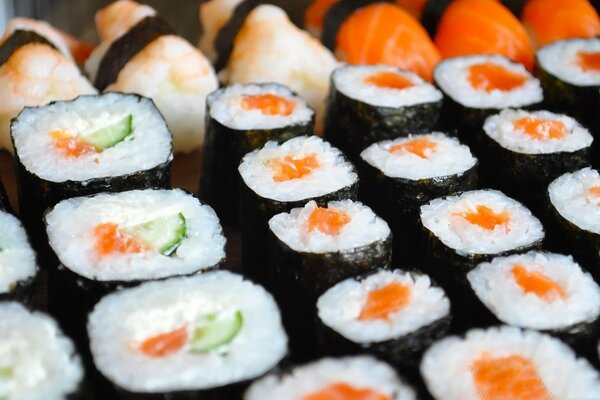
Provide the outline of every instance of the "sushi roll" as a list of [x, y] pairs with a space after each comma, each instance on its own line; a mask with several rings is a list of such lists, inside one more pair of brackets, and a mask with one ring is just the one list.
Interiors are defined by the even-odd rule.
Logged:
[[423, 351], [434, 341], [444, 336], [450, 326], [450, 303], [443, 290], [433, 285], [429, 277], [425, 275], [408, 273], [398, 270], [389, 271], [381, 270], [366, 276], [348, 279], [336, 285], [320, 296], [317, 302], [318, 316], [318, 334], [321, 347], [325, 353], [350, 354], [368, 352], [388, 361], [397, 367], [412, 368], [417, 366]]
[[0, 397], [4, 399], [53, 400], [80, 400], [89, 399], [89, 395], [84, 397], [82, 383], [84, 372], [81, 362], [70, 339], [63, 335], [57, 323], [50, 317], [40, 312], [31, 312], [22, 305], [15, 302], [0, 302], [0, 342], [2, 346], [2, 354], [0, 358]]
[[373, 207], [391, 226], [394, 236], [394, 263], [411, 265], [417, 262], [417, 254], [414, 250], [419, 243], [414, 233], [418, 228], [420, 207], [433, 199], [477, 188], [478, 178], [478, 161], [467, 146], [461, 144], [458, 140], [440, 132], [432, 132], [420, 135], [410, 135], [406, 138], [379, 142], [371, 145], [361, 153], [361, 161], [358, 165], [361, 179], [360, 198]]
[[244, 400], [277, 400], [281, 399], [294, 400], [359, 399], [396, 400], [416, 400], [416, 395], [413, 389], [400, 378], [391, 366], [370, 356], [340, 358], [325, 358], [297, 367], [286, 373], [268, 376], [253, 383], [244, 396]]
[[43, 246], [44, 241], [42, 215], [45, 210], [64, 198], [93, 194], [100, 192], [153, 187], [167, 187], [170, 183], [170, 165], [172, 158], [171, 137], [164, 120], [150, 99], [135, 95], [112, 93], [95, 96], [81, 96], [72, 101], [55, 102], [42, 107], [26, 107], [11, 124], [11, 134], [15, 150], [20, 212], [34, 242]]
[[483, 127], [484, 134], [482, 147], [485, 151], [486, 157], [482, 158], [482, 169], [489, 184], [499, 187], [512, 196], [527, 203], [534, 212], [542, 212], [544, 201], [544, 194], [549, 183], [566, 172], [575, 171], [590, 165], [593, 137], [589, 131], [571, 117], [546, 111], [537, 111], [533, 112], [507, 109], [487, 119]]
[[299, 97], [284, 86], [277, 84], [251, 84], [245, 85], [235, 84], [212, 93], [207, 99], [206, 139], [203, 155], [203, 175], [200, 187], [203, 199], [213, 206], [224, 223], [228, 225], [235, 225], [239, 212], [239, 176], [237, 169], [243, 156], [248, 153], [263, 146], [267, 141], [283, 142], [297, 136], [312, 135], [314, 131], [314, 111]]
[[474, 55], [472, 56], [449, 58], [439, 63], [434, 72], [434, 78], [437, 85], [446, 96], [442, 110], [442, 124], [451, 129], [458, 129], [459, 134], [468, 145], [478, 144], [478, 138], [485, 120], [489, 116], [495, 114], [506, 108], [518, 108], [531, 109], [539, 106], [544, 97], [540, 82], [529, 73], [525, 67], [502, 56], [496, 55]]
[[600, 280], [600, 212], [600, 173], [590, 168], [586, 168], [572, 173], [566, 173], [552, 182], [548, 187], [549, 207], [549, 216], [548, 223], [550, 235], [550, 244], [559, 250], [573, 254], [583, 267], [591, 272], [597, 280]]
[[26, 233], [19, 220], [12, 215], [4, 211], [0, 211], [0, 300], [18, 300], [30, 305], [33, 303], [35, 291], [35, 282], [38, 270], [35, 253], [31, 247]]
[[256, 379], [277, 367], [287, 354], [287, 338], [282, 326], [277, 305], [269, 293], [238, 275], [223, 271], [218, 271], [187, 278], [174, 278], [161, 282], [149, 282], [135, 288], [122, 290], [104, 297], [90, 314], [87, 327], [90, 339], [90, 346], [96, 367], [116, 389], [111, 399], [143, 398], [148, 399], [199, 399], [232, 400], [240, 398], [249, 381]]
[[429, 131], [436, 126], [442, 105], [443, 96], [441, 92], [415, 74], [392, 67], [382, 66], [344, 66], [335, 70], [332, 75], [325, 124], [325, 138], [341, 150], [354, 161], [358, 159], [360, 152], [372, 143], [404, 136], [408, 133], [420, 133]]
[[340, 151], [316, 136], [304, 136], [291, 139], [282, 144], [271, 141], [266, 143], [263, 147], [245, 155], [238, 169], [241, 177], [240, 210], [240, 226], [242, 245], [242, 264], [246, 273], [264, 282], [267, 274], [267, 253], [266, 248], [269, 229], [268, 224], [269, 219], [279, 213], [288, 212], [292, 209], [304, 206], [309, 200], [314, 200], [319, 206], [324, 207], [331, 201], [340, 201], [345, 199], [356, 200], [358, 188], [358, 176], [352, 164], [348, 162]]
[[578, 358], [570, 348], [559, 340], [540, 333], [503, 326], [485, 330], [477, 329], [467, 332], [464, 337], [449, 337], [436, 343], [426, 352], [421, 365], [421, 371], [430, 392], [436, 400], [493, 399], [591, 399], [600, 398], [600, 374], [585, 360]]

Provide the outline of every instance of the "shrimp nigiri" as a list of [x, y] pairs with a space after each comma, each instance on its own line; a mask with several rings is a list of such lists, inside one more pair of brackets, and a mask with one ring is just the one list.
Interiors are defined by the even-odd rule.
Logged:
[[199, 10], [199, 16], [202, 28], [202, 35], [199, 44], [199, 48], [208, 58], [212, 62], [216, 62], [218, 55], [218, 51], [216, 48], [216, 40], [220, 30], [225, 26], [233, 15], [236, 8], [243, 0], [209, 0], [201, 4]]

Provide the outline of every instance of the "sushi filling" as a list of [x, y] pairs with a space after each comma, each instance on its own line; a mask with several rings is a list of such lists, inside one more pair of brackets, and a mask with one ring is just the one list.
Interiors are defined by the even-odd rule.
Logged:
[[421, 207], [421, 220], [424, 226], [436, 236], [440, 241], [460, 254], [495, 254], [531, 245], [544, 237], [543, 228], [539, 220], [532, 215], [530, 211], [521, 204], [498, 191], [490, 190], [469, 191], [457, 196], [452, 196], [442, 199], [436, 199]]
[[517, 107], [540, 103], [543, 99], [543, 94], [540, 82], [529, 73], [523, 65], [512, 62], [502, 56], [492, 55], [480, 55], [478, 56], [458, 57], [445, 60], [438, 65], [434, 72], [435, 81], [442, 90], [456, 102], [466, 107], [479, 109], [492, 108], [501, 109], [511, 107]]
[[71, 341], [61, 333], [58, 326], [50, 317], [38, 312], [31, 312], [21, 305], [13, 302], [5, 302], [0, 305], [0, 399], [26, 399], [31, 400], [62, 399], [77, 390], [83, 377], [83, 369], [80, 361], [74, 352], [74, 347]]
[[414, 73], [392, 67], [382, 66], [347, 66], [336, 69], [333, 73], [332, 78], [336, 89], [348, 97], [375, 107], [384, 107], [397, 108], [441, 101], [443, 96], [441, 92]]
[[593, 137], [588, 130], [583, 127], [574, 119], [564, 115], [543, 111], [530, 112], [526, 111], [509, 109], [488, 118], [484, 125], [484, 131], [489, 137], [508, 150], [525, 154], [545, 154], [557, 152], [573, 152], [592, 146]]
[[596, 234], [600, 234], [600, 173], [596, 170], [590, 168], [586, 168], [576, 172], [564, 174], [551, 183], [548, 189], [550, 198], [552, 205], [563, 218], [582, 229]]
[[538, 51], [537, 56], [541, 68], [562, 81], [578, 86], [600, 86], [600, 39], [594, 38], [588, 39], [574, 39], [555, 42], [543, 47]]
[[600, 395], [600, 375], [587, 361], [576, 358], [575, 353], [558, 339], [532, 331], [525, 331], [510, 327], [499, 327], [486, 330], [472, 330], [467, 333], [465, 338], [451, 337], [442, 340], [433, 345], [424, 355], [421, 365], [421, 372], [429, 390], [436, 399], [452, 400], [475, 399], [497, 400], [512, 399], [580, 399], [595, 398]]
[[354, 184], [358, 178], [352, 165], [344, 157], [340, 151], [318, 137], [317, 136], [294, 138], [280, 145], [275, 142], [269, 142], [262, 148], [247, 154], [243, 159], [239, 169], [240, 175], [247, 186], [261, 197], [281, 201], [298, 201], [331, 193]]
[[370, 208], [360, 203], [349, 200], [329, 202], [326, 208], [320, 207], [312, 200], [302, 208], [295, 208], [289, 213], [282, 213], [275, 216], [268, 223], [270, 228], [277, 238], [294, 250], [300, 252], [317, 253], [342, 252], [369, 245], [375, 242], [382, 241], [389, 237], [391, 232], [386, 222], [375, 215]]
[[319, 318], [326, 325], [351, 341], [358, 343], [370, 343], [391, 340], [415, 331], [448, 316], [450, 311], [450, 303], [443, 290], [432, 285], [429, 277], [422, 275], [413, 275], [400, 271], [380, 271], [362, 280], [348, 279], [336, 285], [320, 297], [317, 304]]
[[468, 147], [460, 144], [459, 140], [438, 132], [434, 132], [424, 135], [416, 135], [373, 144], [361, 153], [362, 159], [384, 173], [387, 177], [417, 180], [462, 174], [476, 165], [477, 160], [471, 153]]
[[5, 212], [0, 212], [0, 294], [9, 293], [20, 283], [33, 278], [37, 272], [36, 256], [29, 243], [27, 235], [19, 220], [10, 214]]
[[481, 264], [467, 275], [472, 288], [481, 301], [504, 323], [532, 329], [557, 329], [566, 328], [581, 323], [594, 321], [600, 314], [600, 288], [588, 273], [584, 273], [579, 265], [573, 261], [572, 257], [548, 253], [530, 252], [525, 254], [497, 258], [490, 262]]
[[89, 279], [104, 280], [116, 280], [157, 279], [169, 276], [189, 274], [215, 266], [225, 258], [225, 241], [217, 216], [209, 206], [201, 205], [198, 200], [182, 191], [176, 190], [142, 190], [63, 200], [46, 215], [47, 230], [50, 244], [63, 264], [74, 272]]
[[314, 111], [305, 104], [307, 103], [284, 86], [275, 84], [251, 84], [245, 85], [235, 84], [217, 92], [207, 98], [210, 111], [210, 116], [222, 124], [232, 129], [244, 130], [259, 129], [273, 129], [310, 122], [314, 115]]
[[160, 282], [149, 282], [135, 288], [117, 292], [102, 299], [90, 315], [88, 329], [94, 362], [100, 371], [118, 386], [133, 392], [154, 393], [215, 388], [261, 376], [278, 364], [287, 352], [287, 338], [283, 329], [278, 308], [274, 300], [264, 289], [232, 273], [221, 271], [207, 273], [187, 278], [176, 278]]
[[348, 399], [391, 400], [414, 400], [416, 396], [413, 390], [402, 382], [390, 366], [369, 356], [360, 356], [335, 359], [329, 358], [320, 360], [303, 366], [297, 367], [288, 374], [278, 375], [272, 375], [257, 381], [249, 388], [244, 397], [245, 400], [286, 399], [311, 400]]

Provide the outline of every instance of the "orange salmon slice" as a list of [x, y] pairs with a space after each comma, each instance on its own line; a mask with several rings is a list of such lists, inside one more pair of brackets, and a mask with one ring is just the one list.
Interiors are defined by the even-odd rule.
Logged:
[[296, 179], [300, 179], [313, 172], [313, 170], [318, 169], [320, 165], [316, 154], [312, 154], [296, 156], [288, 155], [281, 158], [271, 160], [270, 165], [274, 172], [273, 175], [273, 179], [277, 182], [282, 182]]
[[243, 96], [241, 105], [244, 110], [260, 110], [264, 115], [275, 116], [289, 116], [293, 112], [296, 105], [296, 102], [271, 93], [264, 93], [266, 94], [251, 95]]
[[406, 152], [411, 153], [419, 157], [424, 159], [428, 158], [428, 152], [435, 152], [438, 146], [437, 143], [426, 138], [418, 138], [406, 142], [402, 144], [394, 145], [388, 150], [393, 153], [402, 152]]
[[525, 293], [532, 293], [548, 302], [552, 302], [558, 299], [564, 299], [569, 296], [562, 286], [541, 272], [534, 271], [530, 271], [522, 265], [518, 264], [511, 269], [512, 275], [516, 282]]
[[587, 72], [600, 72], [600, 52], [589, 52], [579, 51], [577, 54], [577, 63], [580, 68]]
[[495, 90], [506, 91], [513, 90], [522, 86], [527, 82], [527, 76], [512, 71], [502, 66], [489, 62], [476, 64], [469, 67], [468, 75], [468, 79], [471, 85], [474, 89], [487, 92], [491, 92]]
[[389, 396], [380, 393], [370, 388], [356, 388], [346, 383], [335, 383], [317, 392], [303, 396], [301, 400], [391, 400]]
[[94, 230], [95, 242], [95, 250], [99, 255], [104, 256], [115, 253], [123, 253], [127, 254], [136, 253], [140, 253], [146, 249], [146, 245], [136, 238], [120, 231], [118, 225], [114, 223], [104, 223], [96, 226]]
[[501, 225], [507, 224], [510, 220], [510, 215], [508, 212], [496, 213], [490, 208], [484, 205], [476, 205], [476, 211], [471, 211], [466, 213], [462, 215], [469, 223], [476, 225], [484, 229], [489, 230], [493, 230], [496, 226]]
[[531, 117], [523, 117], [514, 122], [514, 128], [536, 140], [561, 139], [565, 137], [568, 133], [567, 127], [565, 125], [562, 121], [554, 120], [549, 120]]
[[408, 88], [414, 86], [413, 82], [408, 78], [399, 74], [387, 71], [382, 71], [375, 74], [365, 77], [364, 81], [368, 84], [387, 89], [397, 89], [399, 90]]
[[306, 10], [304, 15], [305, 23], [306, 25], [322, 30], [324, 22], [324, 19], [327, 13], [334, 5], [341, 0], [315, 0]]
[[331, 236], [337, 236], [346, 224], [350, 222], [351, 218], [347, 213], [338, 210], [318, 207], [310, 214], [308, 221], [308, 230], [311, 231], [317, 230]]
[[54, 142], [54, 146], [67, 158], [76, 158], [89, 153], [97, 153], [96, 148], [92, 145], [83, 141], [60, 130], [56, 130], [49, 133]]
[[375, 320], [380, 319], [389, 320], [391, 315], [403, 309], [410, 303], [412, 291], [412, 286], [398, 282], [393, 282], [381, 288], [370, 291], [368, 294], [367, 300], [359, 316], [359, 320]]
[[188, 335], [187, 326], [182, 327], [172, 331], [156, 335], [147, 339], [140, 344], [139, 349], [145, 355], [156, 358], [168, 356], [182, 349], [188, 341]]

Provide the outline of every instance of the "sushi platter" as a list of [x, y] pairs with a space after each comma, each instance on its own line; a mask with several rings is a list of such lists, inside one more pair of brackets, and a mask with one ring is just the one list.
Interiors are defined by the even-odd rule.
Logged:
[[[189, 15], [169, 18], [175, 2], [86, 1], [85, 35], [42, 15], [17, 15], [5, 22], [0, 47], [0, 400], [600, 400], [600, 0], [309, 0], [305, 1], [205, 0]], [[199, 37], [190, 37], [188, 26], [198, 27]]]

